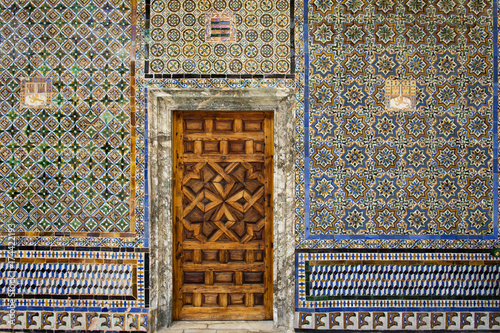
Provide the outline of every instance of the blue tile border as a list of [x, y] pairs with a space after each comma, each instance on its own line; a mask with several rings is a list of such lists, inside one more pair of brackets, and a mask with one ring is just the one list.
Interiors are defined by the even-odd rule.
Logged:
[[149, 149], [148, 145], [149, 141], [148, 134], [148, 107], [147, 103], [148, 93], [147, 88], [144, 88], [144, 118], [145, 123], [144, 134], [144, 151], [145, 155], [144, 170], [144, 206], [144, 247], [149, 248], [149, 190], [149, 181], [148, 177], [149, 165]]
[[493, 103], [493, 124], [492, 128], [493, 136], [493, 163], [494, 167], [493, 184], [493, 192], [494, 200], [493, 209], [494, 239], [498, 238], [499, 233], [498, 210], [499, 201], [498, 200], [498, 155], [498, 56], [499, 52], [498, 47], [498, 0], [493, 0], [493, 55], [494, 53], [493, 62], [493, 86], [494, 90]]
[[308, 42], [309, 38], [308, 19], [309, 10], [308, 5], [309, 0], [304, 0], [304, 22], [303, 26], [304, 40], [304, 110], [304, 184], [305, 188], [304, 193], [304, 209], [305, 239], [314, 239], [314, 237], [310, 237], [310, 160], [309, 137], [309, 69], [309, 47]]

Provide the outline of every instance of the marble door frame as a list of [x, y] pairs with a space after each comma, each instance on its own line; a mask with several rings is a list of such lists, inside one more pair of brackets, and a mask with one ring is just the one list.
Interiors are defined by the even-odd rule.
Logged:
[[294, 254], [295, 242], [294, 238], [295, 220], [295, 113], [296, 101], [295, 90], [291, 88], [266, 88], [204, 89], [180, 88], [168, 89], [148, 89], [147, 107], [148, 129], [148, 171], [150, 259], [149, 272], [150, 277], [149, 292], [150, 297], [149, 320], [149, 331], [154, 332], [170, 326], [172, 321], [173, 291], [172, 274], [173, 270], [172, 217], [172, 112], [176, 110], [209, 111], [274, 111], [274, 147], [273, 230], [273, 318], [274, 326], [293, 331], [294, 301], [295, 297]]

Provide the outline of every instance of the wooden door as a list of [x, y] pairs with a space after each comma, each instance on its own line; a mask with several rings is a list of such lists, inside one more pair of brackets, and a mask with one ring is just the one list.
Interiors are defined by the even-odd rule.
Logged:
[[273, 127], [272, 112], [174, 112], [174, 285], [174, 320], [259, 320], [272, 319], [272, 185]]

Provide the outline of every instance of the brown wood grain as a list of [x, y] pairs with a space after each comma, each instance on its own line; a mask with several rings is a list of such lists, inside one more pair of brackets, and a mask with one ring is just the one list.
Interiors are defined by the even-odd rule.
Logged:
[[224, 285], [220, 284], [216, 285], [206, 285], [202, 284], [192, 285], [186, 284], [181, 287], [182, 291], [186, 293], [264, 293], [265, 287], [262, 285], [255, 284], [251, 285], [242, 285], [238, 286], [232, 285]]
[[[174, 256], [173, 260], [174, 266], [173, 279], [174, 283], [173, 292], [173, 318], [179, 319], [181, 316], [181, 310], [183, 305], [184, 297], [181, 288], [184, 283], [183, 276], [183, 271], [180, 269], [174, 269], [181, 266], [181, 257], [183, 253], [183, 249], [181, 245], [182, 234], [182, 230], [180, 227], [182, 212], [182, 178], [176, 176], [183, 174], [183, 165], [181, 162], [181, 155], [183, 152], [183, 124], [181, 114], [176, 113], [173, 117], [173, 155], [174, 160], [173, 167], [173, 206], [174, 230], [173, 234], [174, 244], [173, 243], [174, 250], [173, 252]], [[194, 296], [190, 294], [187, 298], [193, 303]], [[194, 143], [195, 149], [196, 151], [196, 143]], [[195, 301], [199, 301], [198, 297]]]
[[230, 320], [265, 320], [269, 319], [264, 315], [264, 307], [262, 306], [247, 307], [243, 306], [229, 306], [225, 308], [217, 307], [199, 307], [187, 306], [182, 309], [182, 318], [186, 320], [205, 320], [207, 321], [214, 320], [215, 317], [226, 318], [233, 318]]
[[272, 221], [273, 117], [272, 112], [197, 112], [175, 111], [174, 116], [173, 172], [174, 204], [174, 320], [257, 320], [272, 319]]
[[[266, 266], [264, 277], [265, 287], [266, 288], [263, 297], [263, 301], [265, 308], [265, 313], [266, 319], [272, 319], [272, 299], [273, 291], [272, 293], [273, 279], [272, 251], [273, 237], [273, 223], [266, 223], [267, 232], [265, 235], [265, 257], [264, 261]], [[264, 124], [265, 138], [265, 145], [264, 149], [265, 153], [265, 170], [269, 170], [269, 175], [272, 175], [273, 165], [273, 146], [274, 142], [273, 133], [273, 119], [271, 113], [266, 113]], [[266, 177], [265, 196], [265, 202], [266, 216], [273, 217], [273, 177], [271, 176]]]
[[229, 270], [242, 272], [245, 271], [265, 271], [265, 263], [252, 263], [250, 264], [238, 262], [234, 263], [235, 262], [225, 264], [217, 263], [202, 263], [198, 264], [191, 262], [184, 262], [181, 267], [185, 270], [196, 272], [199, 271], [203, 272], [208, 270], [213, 271], [225, 271]]

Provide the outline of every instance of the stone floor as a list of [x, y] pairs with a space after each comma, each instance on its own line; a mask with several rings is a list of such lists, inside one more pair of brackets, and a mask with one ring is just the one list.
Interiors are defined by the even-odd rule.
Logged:
[[170, 328], [159, 331], [158, 333], [266, 333], [285, 332], [285, 330], [275, 329], [272, 321], [177, 321], [179, 322], [174, 322]]

